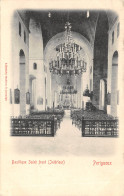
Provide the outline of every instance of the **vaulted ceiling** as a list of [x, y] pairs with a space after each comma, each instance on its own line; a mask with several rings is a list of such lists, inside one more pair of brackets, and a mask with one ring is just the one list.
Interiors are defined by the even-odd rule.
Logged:
[[[101, 16], [102, 14], [103, 18], [107, 18], [108, 25], [108, 29], [111, 28], [111, 27], [117, 18], [118, 17], [117, 13], [116, 13], [111, 10], [90, 10], [90, 16], [88, 19], [86, 14], [87, 12], [87, 10], [18, 10], [18, 12], [20, 15], [22, 19], [28, 28], [29, 28], [29, 22], [30, 18], [32, 18], [36, 19], [36, 21], [40, 22], [41, 26], [43, 39], [44, 47], [45, 47], [47, 43], [52, 37], [58, 33], [62, 32], [65, 30], [64, 27], [65, 23], [68, 21], [71, 23], [72, 27], [72, 31], [77, 32], [83, 35], [91, 44], [91, 45], [94, 43], [96, 26], [97, 24], [97, 20], [100, 14]], [[50, 12], [51, 13], [51, 17], [48, 17], [48, 13]]]

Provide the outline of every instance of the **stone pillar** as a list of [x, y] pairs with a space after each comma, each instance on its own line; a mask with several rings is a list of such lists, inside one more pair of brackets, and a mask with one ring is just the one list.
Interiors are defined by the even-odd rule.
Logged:
[[[33, 75], [36, 79], [36, 95], [35, 93], [36, 100], [36, 104], [35, 106], [38, 111], [45, 110], [45, 78], [44, 74], [45, 74], [44, 70], [43, 53], [43, 41], [41, 27], [40, 23], [33, 18], [31, 18], [29, 24], [30, 35], [29, 38], [29, 56], [30, 62], [29, 71], [30, 75]], [[35, 67], [33, 66], [36, 65]]]
[[101, 79], [100, 82], [100, 95], [99, 104], [99, 108], [100, 110], [104, 110], [105, 108], [105, 84], [104, 80]]
[[117, 80], [118, 82], [118, 67], [116, 64], [112, 66], [112, 72], [111, 87], [111, 116], [112, 114], [115, 118], [117, 115], [117, 91], [118, 87], [117, 89], [118, 84]]
[[38, 69], [36, 81], [36, 101], [37, 99], [36, 107], [38, 111], [46, 110], [45, 109], [45, 80], [43, 66], [43, 61], [39, 60], [39, 61], [37, 60]]
[[[48, 107], [51, 107], [49, 108], [53, 107], [53, 103], [52, 94], [52, 89], [51, 91], [52, 87], [51, 74], [48, 69], [47, 76], [47, 85], [46, 90], [48, 105]], [[48, 66], [47, 65], [47, 67], [48, 67]]]
[[37, 106], [37, 98], [36, 100], [37, 96], [36, 85], [36, 79], [35, 79], [31, 82], [33, 82], [32, 86], [33, 90], [32, 88], [33, 94], [33, 99], [34, 109], [37, 109], [36, 104]]

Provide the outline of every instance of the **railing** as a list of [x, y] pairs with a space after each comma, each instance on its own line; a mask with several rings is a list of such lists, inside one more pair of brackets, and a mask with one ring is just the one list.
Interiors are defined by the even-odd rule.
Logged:
[[82, 119], [82, 136], [89, 137], [94, 137], [92, 136], [97, 137], [118, 137], [119, 133], [118, 126], [118, 120], [86, 120]]
[[11, 136], [55, 136], [56, 131], [59, 125], [57, 122], [57, 120], [53, 118], [54, 119], [48, 119], [32, 118], [11, 118]]

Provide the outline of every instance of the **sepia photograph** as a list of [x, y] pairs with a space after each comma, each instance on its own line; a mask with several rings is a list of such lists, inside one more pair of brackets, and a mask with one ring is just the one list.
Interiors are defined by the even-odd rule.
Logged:
[[[119, 50], [118, 45], [119, 41], [120, 27], [119, 14], [112, 10], [15, 10], [12, 17], [12, 35], [11, 40], [12, 52], [10, 100], [11, 108], [11, 136], [16, 136], [17, 141], [19, 136], [24, 136], [56, 137], [52, 146], [57, 145], [58, 153], [63, 149], [63, 153], [67, 151], [70, 143], [75, 146], [75, 150], [79, 147], [82, 154], [86, 146], [92, 142], [96, 142], [93, 137], [97, 137], [97, 146], [93, 150], [97, 151], [97, 147], [104, 143], [109, 151], [114, 150], [116, 139], [119, 135], [118, 116], [119, 96], [118, 73], [118, 62]], [[46, 143], [51, 150], [49, 143], [50, 139], [45, 138], [43, 144], [38, 137], [39, 146], [43, 148]], [[66, 146], [64, 150], [61, 146]], [[30, 142], [33, 143], [33, 137]], [[68, 129], [64, 129], [67, 125]], [[112, 146], [109, 145], [111, 141]]]
[[0, 69], [1, 75], [1, 106], [1, 156], [0, 160], [1, 168], [0, 196], [106, 196], [124, 196], [124, 179], [122, 174], [124, 170], [123, 99], [124, 94], [123, 91], [123, 55], [124, 49], [123, 35], [124, 27], [123, 2], [119, 1], [109, 1], [99, 3], [95, 0], [89, 5], [90, 3], [82, 1], [53, 2], [49, 1], [26, 1], [18, 2], [5, 0], [1, 2], [1, 65]]

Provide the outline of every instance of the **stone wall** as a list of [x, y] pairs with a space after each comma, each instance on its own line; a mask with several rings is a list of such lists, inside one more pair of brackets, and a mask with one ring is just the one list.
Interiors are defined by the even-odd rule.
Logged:
[[[112, 115], [116, 116], [118, 115], [117, 110], [117, 106], [118, 108], [117, 103], [117, 94], [116, 95], [112, 95], [111, 93], [112, 93], [113, 86], [112, 85], [112, 81], [114, 81], [114, 74], [112, 78], [112, 69], [113, 65], [112, 67], [113, 61], [112, 63], [113, 56], [116, 51], [118, 52], [118, 58], [119, 56], [119, 36], [120, 38], [119, 33], [117, 36], [117, 27], [119, 23], [119, 18], [117, 18], [114, 22], [113, 26], [109, 29], [108, 36], [109, 36], [108, 45], [108, 68], [107, 89], [107, 93], [110, 93], [111, 95], [111, 97], [110, 105], [107, 105], [107, 113]], [[116, 85], [117, 90], [119, 90], [118, 81], [117, 80], [114, 82], [118, 83]], [[114, 41], [112, 44], [112, 34], [114, 31]], [[112, 101], [112, 97], [114, 99], [116, 99], [115, 102], [113, 99]], [[114, 71], [113, 73], [113, 75], [115, 71], [113, 70]], [[119, 64], [118, 67], [119, 69]], [[116, 102], [116, 105], [115, 103]]]
[[[43, 54], [43, 43], [41, 27], [39, 22], [32, 18], [30, 18], [29, 28], [30, 32], [29, 39], [29, 72], [30, 78], [35, 78], [35, 83], [36, 83], [34, 88], [37, 88], [34, 90], [35, 91], [30, 93], [35, 93], [36, 100], [34, 104], [32, 101], [32, 106], [34, 106], [34, 109], [40, 111], [45, 109], [45, 76], [44, 71]], [[31, 90], [31, 83], [30, 85], [30, 92]], [[33, 96], [32, 94], [31, 96]]]
[[[12, 44], [12, 57], [11, 74], [11, 78], [12, 78], [11, 82], [12, 98], [13, 96], [12, 105], [12, 109], [13, 107], [11, 114], [13, 116], [24, 115], [29, 113], [29, 105], [26, 104], [26, 92], [28, 91], [29, 83], [29, 32], [27, 26], [25, 25], [17, 11], [16, 10], [13, 14], [12, 23], [11, 22], [12, 32], [11, 40]], [[22, 104], [15, 104], [14, 101], [14, 89], [17, 89], [17, 87], [20, 91], [20, 87], [22, 84], [23, 86], [25, 82], [25, 94], [24, 99], [21, 99]], [[25, 55], [25, 70], [24, 74], [25, 76], [25, 80], [20, 81], [20, 58], [19, 54], [22, 49]], [[19, 22], [21, 25], [21, 35], [19, 35]], [[24, 32], [25, 30], [26, 40], [27, 41], [24, 41]], [[22, 106], [23, 104], [23, 108]], [[23, 68], [24, 70], [24, 67]]]

